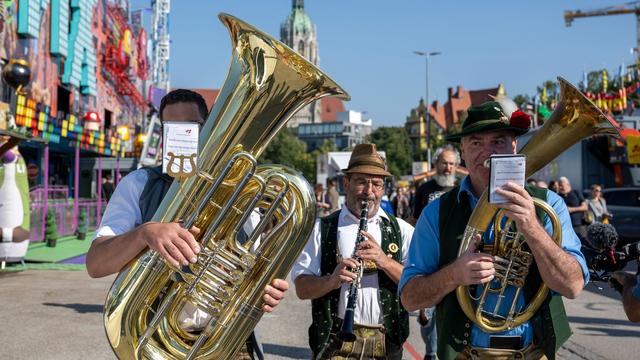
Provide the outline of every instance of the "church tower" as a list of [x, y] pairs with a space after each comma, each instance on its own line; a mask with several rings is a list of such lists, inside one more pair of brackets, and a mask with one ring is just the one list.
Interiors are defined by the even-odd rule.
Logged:
[[[285, 21], [281, 25], [280, 35], [281, 41], [296, 51], [316, 66], [319, 64], [319, 58], [316, 34], [316, 27], [312, 23], [309, 17], [304, 10], [304, 0], [292, 0], [292, 10]], [[320, 106], [319, 102], [315, 102], [299, 110], [288, 122], [288, 127], [297, 127], [302, 123], [311, 123], [320, 122]]]

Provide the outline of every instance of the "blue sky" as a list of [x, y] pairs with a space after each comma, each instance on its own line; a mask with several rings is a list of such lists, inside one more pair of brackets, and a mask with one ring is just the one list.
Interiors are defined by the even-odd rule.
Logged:
[[[447, 88], [461, 85], [467, 89], [489, 88], [503, 82], [510, 97], [523, 93], [534, 94], [536, 87], [545, 80], [561, 76], [574, 83], [581, 80], [583, 72], [604, 67], [614, 71], [623, 61], [627, 66], [634, 60], [629, 50], [636, 45], [636, 23], [633, 14], [577, 19], [570, 28], [564, 27], [563, 10], [585, 10], [620, 4], [627, 1], [497, 1], [489, 0], [433, 1], [407, 0], [403, 1], [353, 0], [306, 0], [305, 9], [317, 27], [321, 68], [349, 92], [353, 99], [345, 106], [350, 109], [367, 112], [377, 126], [402, 126], [410, 110], [425, 93], [425, 58], [414, 55], [413, 50], [440, 51], [444, 54], [430, 59], [430, 98], [446, 102]], [[171, 6], [170, 24], [171, 42], [171, 87], [193, 87], [220, 88], [226, 75], [231, 51], [227, 31], [215, 16], [220, 12], [227, 12], [244, 20], [279, 38], [280, 25], [291, 10], [291, 0], [173, 0]], [[134, 10], [139, 1], [132, 1]]]

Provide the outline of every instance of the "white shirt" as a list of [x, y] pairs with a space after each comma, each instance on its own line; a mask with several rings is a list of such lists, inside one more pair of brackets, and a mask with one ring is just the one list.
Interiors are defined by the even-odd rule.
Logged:
[[[381, 306], [377, 272], [369, 275], [364, 275], [361, 282], [361, 286], [358, 290], [357, 301], [354, 313], [354, 323], [364, 325], [373, 325], [383, 323], [383, 316]], [[291, 272], [293, 280], [302, 274], [321, 276], [328, 274], [321, 274], [320, 262], [321, 254], [321, 237], [320, 220], [317, 220], [310, 238], [303, 251], [294, 265]], [[337, 237], [337, 242], [340, 254], [344, 258], [349, 258], [353, 255], [359, 224], [359, 218], [353, 215], [344, 205], [339, 215]], [[413, 227], [401, 219], [397, 218], [401, 234], [402, 250], [402, 263], [405, 264], [408, 256], [408, 250], [413, 233]], [[387, 214], [380, 207], [378, 211], [373, 217], [368, 219], [367, 226], [369, 232], [380, 246], [381, 243], [380, 217], [388, 218]], [[350, 284], [346, 283], [341, 286], [338, 308], [338, 318], [344, 318], [349, 288]]]
[[[106, 209], [101, 220], [101, 223], [94, 236], [94, 240], [99, 237], [119, 235], [133, 229], [142, 224], [142, 216], [139, 204], [140, 197], [148, 180], [148, 172], [141, 168], [130, 173], [119, 182], [107, 205]], [[245, 223], [243, 229], [249, 235], [257, 225], [260, 220], [260, 215], [257, 211], [253, 211]], [[254, 246], [259, 244], [259, 237]]]
[[[148, 180], [148, 174], [146, 170], [142, 169], [138, 169], [125, 176], [118, 184], [107, 206], [99, 227], [93, 239], [103, 236], [110, 236], [119, 235], [133, 229], [142, 224], [142, 216], [139, 204], [140, 197]], [[178, 320], [181, 328], [188, 331], [201, 330], [207, 323], [210, 317], [207, 313], [194, 305], [190, 302], [186, 302], [184, 307], [179, 311]], [[248, 235], [255, 229], [261, 217], [258, 211], [254, 209], [242, 228]], [[253, 245], [252, 252], [259, 246], [260, 240], [260, 236]]]
[[99, 237], [119, 235], [133, 229], [142, 224], [142, 216], [139, 204], [139, 200], [148, 178], [147, 170], [139, 169], [130, 173], [121, 179], [108, 203], [101, 220], [101, 223], [95, 234], [94, 239]]

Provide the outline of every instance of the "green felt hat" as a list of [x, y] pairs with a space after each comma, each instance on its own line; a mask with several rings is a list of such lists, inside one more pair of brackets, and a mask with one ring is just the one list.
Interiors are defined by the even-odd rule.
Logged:
[[448, 135], [445, 140], [452, 142], [460, 142], [462, 137], [481, 132], [502, 130], [513, 131], [517, 137], [528, 132], [531, 123], [529, 115], [526, 114], [519, 110], [515, 111], [511, 114], [507, 115], [498, 101], [490, 101], [477, 106], [468, 107], [468, 115], [462, 125], [462, 129], [459, 133]]

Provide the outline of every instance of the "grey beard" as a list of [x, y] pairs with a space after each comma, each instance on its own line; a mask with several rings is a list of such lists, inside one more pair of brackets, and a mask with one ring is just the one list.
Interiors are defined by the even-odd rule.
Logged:
[[444, 187], [451, 187], [455, 186], [455, 183], [456, 179], [454, 174], [448, 175], [436, 174], [435, 176], [434, 174], [434, 179], [439, 186]]

